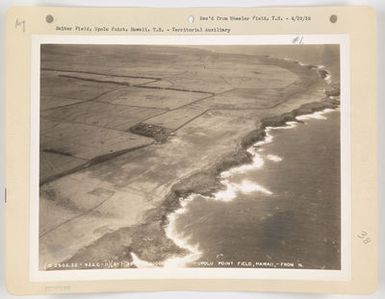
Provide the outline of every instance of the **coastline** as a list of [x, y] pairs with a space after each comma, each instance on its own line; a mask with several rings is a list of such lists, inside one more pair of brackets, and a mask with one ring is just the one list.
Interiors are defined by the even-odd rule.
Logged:
[[[266, 136], [266, 127], [279, 127], [283, 126], [288, 122], [302, 122], [295, 117], [311, 114], [327, 109], [335, 109], [339, 107], [339, 101], [329, 97], [321, 101], [305, 104], [290, 112], [274, 117], [263, 119], [259, 128], [250, 132], [241, 140], [240, 145], [236, 152], [232, 155], [223, 159], [208, 169], [184, 179], [175, 184], [171, 191], [164, 202], [164, 208], [163, 212], [170, 213], [180, 207], [179, 198], [188, 196], [193, 193], [200, 194], [206, 196], [210, 196], [217, 191], [221, 190], [223, 186], [220, 182], [219, 174], [232, 168], [252, 162], [251, 155], [247, 150], [252, 145], [263, 140]], [[159, 217], [164, 221], [166, 216], [163, 214]]]
[[[185, 249], [191, 252], [183, 257], [170, 257], [164, 264], [166, 268], [169, 265], [179, 264], [185, 267], [197, 267], [192, 264], [204, 256], [204, 252], [200, 250], [199, 245], [194, 245], [189, 243], [190, 237], [185, 237], [183, 232], [177, 232], [176, 223], [179, 216], [188, 213], [188, 206], [196, 199], [204, 199], [210, 202], [213, 201], [230, 202], [237, 199], [238, 193], [243, 194], [248, 194], [252, 192], [259, 192], [265, 195], [270, 196], [273, 192], [260, 185], [253, 180], [245, 179], [240, 183], [231, 180], [231, 176], [248, 173], [262, 168], [264, 164], [264, 160], [258, 152], [258, 148], [263, 146], [274, 142], [273, 137], [270, 132], [277, 129], [282, 130], [293, 129], [297, 128], [298, 124], [302, 124], [309, 120], [323, 120], [328, 119], [323, 115], [328, 113], [338, 111], [339, 109], [326, 108], [309, 114], [301, 114], [297, 115], [294, 121], [287, 121], [283, 126], [268, 126], [264, 129], [266, 133], [264, 138], [253, 143], [246, 151], [252, 156], [252, 161], [249, 163], [238, 165], [222, 172], [217, 177], [223, 187], [214, 193], [209, 195], [205, 195], [193, 193], [184, 198], [180, 198], [181, 207], [168, 215], [168, 223], [165, 227], [167, 237], [175, 242], [180, 247]], [[279, 156], [268, 154], [265, 158], [271, 161], [279, 162], [283, 159]], [[199, 261], [197, 265], [202, 265]], [[276, 267], [275, 263], [272, 267]]]
[[[267, 136], [267, 129], [272, 129], [286, 126], [290, 123], [303, 123], [303, 121], [296, 118], [302, 116], [310, 116], [315, 113], [329, 110], [334, 111], [339, 107], [339, 101], [329, 97], [322, 101], [306, 104], [290, 112], [278, 116], [265, 119], [261, 121], [261, 127], [251, 132], [242, 139], [241, 144], [241, 148], [230, 158], [226, 158], [207, 171], [197, 175], [192, 178], [188, 178], [184, 181], [179, 182], [178, 187], [170, 193], [164, 203], [165, 205], [161, 219], [161, 224], [166, 233], [166, 235], [169, 239], [172, 229], [170, 223], [174, 220], [176, 214], [182, 214], [185, 207], [189, 202], [188, 198], [197, 195], [201, 195], [207, 197], [212, 197], [217, 193], [224, 190], [225, 186], [221, 181], [221, 174], [222, 174], [234, 168], [242, 166], [246, 166], [252, 163], [252, 156], [248, 150], [254, 145], [263, 141]], [[186, 249], [190, 249], [190, 253], [185, 256], [187, 265], [192, 256], [199, 256], [199, 250], [182, 238], [179, 238], [175, 232], [172, 240], [179, 245], [181, 244], [180, 248]], [[170, 260], [174, 259], [180, 259], [183, 257], [170, 257]], [[202, 184], [208, 180], [212, 184]], [[170, 262], [167, 259], [166, 263]]]
[[[333, 87], [330, 89], [324, 90], [325, 96], [322, 100], [304, 104], [292, 111], [283, 113], [283, 114], [262, 119], [260, 123], [260, 127], [250, 132], [240, 140], [238, 149], [231, 155], [221, 160], [208, 169], [184, 179], [175, 184], [163, 203], [163, 205], [160, 209], [160, 222], [166, 237], [170, 239], [173, 230], [170, 226], [170, 218], [174, 219], [176, 213], [181, 213], [185, 208], [187, 198], [197, 195], [212, 197], [214, 194], [223, 190], [225, 186], [221, 181], [221, 174], [233, 168], [252, 163], [252, 154], [247, 150], [251, 147], [259, 142], [263, 142], [267, 135], [267, 129], [286, 126], [289, 122], [300, 123], [304, 122], [296, 117], [309, 115], [327, 110], [337, 110], [340, 106], [340, 88]], [[172, 259], [179, 260], [186, 259], [186, 265], [192, 257], [200, 255], [198, 248], [189, 244], [187, 240], [180, 238], [174, 232], [173, 242], [179, 245], [179, 248], [185, 249], [190, 252], [183, 257], [177, 256], [170, 256], [166, 263], [172, 263]], [[331, 73], [323, 66], [317, 66], [304, 64], [298, 61], [291, 61], [301, 66], [316, 70], [321, 78], [331, 85]]]

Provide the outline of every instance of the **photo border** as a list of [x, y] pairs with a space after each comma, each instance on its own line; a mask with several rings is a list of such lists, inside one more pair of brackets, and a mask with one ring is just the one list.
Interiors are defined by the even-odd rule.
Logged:
[[66, 270], [40, 271], [38, 267], [39, 253], [38, 248], [39, 236], [39, 168], [40, 76], [40, 45], [45, 44], [144, 45], [211, 45], [215, 46], [224, 45], [293, 45], [293, 39], [299, 35], [270, 35], [232, 35], [228, 36], [214, 35], [204, 35], [150, 36], [146, 35], [140, 36], [106, 36], [32, 35], [31, 62], [31, 110], [30, 123], [31, 127], [30, 176], [31, 197], [30, 208], [30, 281], [80, 281], [84, 280], [159, 279], [258, 279], [311, 280], [328, 281], [332, 280], [347, 281], [351, 279], [351, 129], [350, 100], [350, 59], [349, 34], [339, 34], [315, 35], [301, 34], [304, 45], [317, 44], [340, 44], [340, 79], [341, 99], [340, 103], [341, 119], [341, 146], [340, 150], [341, 174], [341, 270], [285, 269], [251, 268], [189, 268], [167, 269], [163, 268], [147, 269], [118, 269]]

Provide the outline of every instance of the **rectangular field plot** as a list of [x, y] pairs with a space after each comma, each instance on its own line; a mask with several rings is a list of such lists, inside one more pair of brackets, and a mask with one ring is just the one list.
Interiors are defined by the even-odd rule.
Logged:
[[115, 98], [109, 98], [102, 100], [115, 104], [134, 106], [147, 107], [151, 108], [172, 109], [189, 104], [198, 100], [206, 97], [210, 95], [210, 93], [199, 93], [186, 91], [182, 91], [162, 89], [155, 88], [135, 87], [129, 87], [125, 89], [125, 93]]
[[47, 111], [43, 111], [41, 115], [47, 119], [58, 121], [72, 122], [124, 131], [125, 131], [135, 124], [149, 117], [157, 115], [163, 111], [158, 109], [151, 108], [131, 107], [121, 105], [117, 105], [92, 101], [92, 102], [81, 103], [65, 107], [61, 107]]

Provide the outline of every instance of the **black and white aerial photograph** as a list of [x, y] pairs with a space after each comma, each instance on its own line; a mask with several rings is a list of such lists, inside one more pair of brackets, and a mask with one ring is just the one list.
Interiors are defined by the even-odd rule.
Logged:
[[225, 268], [341, 270], [341, 155], [340, 44], [299, 44], [295, 40], [293, 44], [261, 45], [197, 45], [79, 44], [45, 43], [40, 46], [39, 216], [38, 255], [39, 271], [110, 269]]

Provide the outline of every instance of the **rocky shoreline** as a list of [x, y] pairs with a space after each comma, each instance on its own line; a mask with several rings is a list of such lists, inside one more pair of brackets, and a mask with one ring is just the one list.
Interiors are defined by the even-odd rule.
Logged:
[[163, 225], [167, 225], [167, 215], [180, 207], [180, 198], [184, 198], [192, 194], [200, 194], [206, 196], [210, 196], [224, 187], [220, 182], [219, 174], [231, 168], [252, 162], [251, 156], [247, 149], [254, 144], [263, 140], [266, 136], [265, 128], [270, 127], [278, 127], [283, 126], [288, 122], [302, 122], [296, 119], [297, 116], [309, 114], [327, 109], [335, 109], [339, 107], [339, 100], [328, 97], [322, 101], [305, 104], [289, 113], [285, 113], [279, 116], [269, 118], [262, 120], [261, 127], [247, 134], [240, 143], [239, 149], [231, 156], [224, 159], [209, 169], [196, 174], [177, 183], [164, 202], [163, 206], [160, 210], [161, 212], [159, 217]]
[[[208, 169], [202, 171], [182, 180], [175, 184], [161, 206], [148, 214], [148, 220], [159, 222], [164, 234], [165, 227], [168, 225], [168, 215], [174, 212], [181, 207], [181, 200], [192, 194], [199, 194], [205, 196], [211, 196], [225, 187], [220, 181], [220, 173], [229, 169], [235, 167], [252, 162], [252, 158], [247, 149], [254, 144], [263, 140], [266, 136], [266, 127], [280, 127], [286, 125], [287, 122], [303, 122], [295, 117], [310, 114], [328, 109], [337, 109], [340, 105], [339, 97], [341, 92], [338, 86], [324, 91], [326, 97], [320, 101], [303, 104], [298, 108], [286, 113], [261, 120], [260, 127], [248, 133], [240, 142], [238, 148], [233, 155], [224, 158]], [[321, 77], [324, 79], [326, 70], [322, 69]], [[179, 253], [175, 252], [174, 255], [180, 254], [180, 250]], [[146, 259], [147, 262], [153, 259]]]

